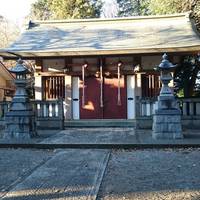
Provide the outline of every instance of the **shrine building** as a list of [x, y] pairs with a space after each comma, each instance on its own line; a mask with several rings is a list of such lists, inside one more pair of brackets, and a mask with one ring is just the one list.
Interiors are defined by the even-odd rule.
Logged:
[[159, 93], [161, 85], [159, 78], [159, 73], [153, 69], [161, 62], [163, 53], [167, 53], [171, 62], [178, 65], [184, 55], [196, 55], [200, 50], [200, 37], [194, 22], [186, 12], [182, 14], [159, 16], [147, 16], [123, 18], [102, 19], [65, 20], [43, 21], [30, 21], [28, 27], [14, 43], [6, 49], [1, 49], [0, 54], [5, 60], [22, 58], [26, 60], [35, 60], [35, 99], [40, 100], [51, 100], [63, 98], [65, 109], [65, 120], [92, 119], [135, 119], [137, 107], [136, 101], [142, 98], [150, 98], [157, 97]]

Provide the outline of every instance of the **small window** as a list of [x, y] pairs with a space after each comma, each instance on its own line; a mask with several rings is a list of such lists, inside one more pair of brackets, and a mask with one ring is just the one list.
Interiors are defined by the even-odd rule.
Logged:
[[63, 76], [46, 76], [42, 77], [42, 83], [43, 89], [42, 94], [43, 92], [43, 98], [44, 100], [53, 99], [65, 98], [65, 77]]
[[155, 73], [152, 72], [152, 73], [149, 72], [145, 74], [142, 74], [142, 97], [157, 97], [159, 94], [161, 87], [160, 77], [159, 74]]

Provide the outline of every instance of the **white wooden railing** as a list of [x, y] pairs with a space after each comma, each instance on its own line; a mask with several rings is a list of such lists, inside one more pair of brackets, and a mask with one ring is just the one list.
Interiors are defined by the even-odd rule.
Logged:
[[179, 98], [178, 101], [183, 116], [200, 116], [200, 98]]
[[148, 117], [152, 116], [155, 112], [155, 110], [157, 107], [157, 103], [155, 98], [138, 98], [136, 102], [136, 117]]
[[[39, 100], [35, 100], [31, 101], [35, 115], [36, 121], [39, 121], [44, 120], [49, 121], [50, 124], [52, 120], [57, 121], [61, 125], [58, 127], [62, 128], [64, 125], [64, 117], [63, 100], [61, 99], [59, 100], [49, 100], [45, 101]], [[4, 120], [4, 118], [7, 112], [9, 111], [11, 102], [5, 101], [4, 102], [0, 102], [0, 120]]]
[[[177, 98], [178, 104], [181, 110], [182, 116], [200, 116], [200, 98], [196, 98]], [[136, 105], [136, 116], [139, 117], [148, 117], [152, 116], [155, 112], [155, 110], [157, 107], [157, 100], [154, 98], [141, 98], [137, 100]]]
[[[32, 104], [35, 112], [36, 120], [37, 121], [43, 121], [41, 120], [52, 121], [50, 120], [58, 121], [59, 124], [60, 122], [60, 127], [63, 126], [64, 122], [64, 116], [63, 101], [62, 99], [60, 100], [47, 100], [49, 101], [35, 100], [31, 101]], [[200, 98], [178, 98], [177, 100], [181, 110], [182, 116], [185, 117], [190, 120], [191, 119], [195, 117], [200, 118]], [[157, 109], [157, 103], [155, 98], [138, 98], [136, 101], [136, 118], [139, 117], [143, 117], [150, 118], [155, 112], [156, 107]], [[0, 120], [4, 120], [5, 114], [9, 111], [11, 102], [0, 102]]]
[[62, 100], [50, 100], [46, 101], [34, 100], [36, 101], [32, 101], [34, 107], [35, 113], [37, 118], [58, 118], [63, 119], [63, 105]]

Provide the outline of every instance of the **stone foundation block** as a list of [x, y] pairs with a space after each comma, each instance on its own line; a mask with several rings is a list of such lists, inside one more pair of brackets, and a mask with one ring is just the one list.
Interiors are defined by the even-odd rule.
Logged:
[[179, 113], [177, 115], [174, 111], [173, 114], [165, 114], [161, 113], [161, 114], [156, 113], [153, 117], [152, 137], [155, 139], [178, 139], [183, 138], [182, 132], [181, 121], [181, 117]]

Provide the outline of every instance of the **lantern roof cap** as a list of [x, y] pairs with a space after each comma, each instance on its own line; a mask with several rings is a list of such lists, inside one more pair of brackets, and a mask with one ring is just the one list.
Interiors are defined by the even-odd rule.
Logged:
[[173, 65], [168, 59], [168, 56], [165, 52], [162, 57], [162, 61], [159, 65], [158, 67], [160, 70], [164, 70], [171, 69], [175, 68], [177, 65]]
[[30, 73], [30, 71], [24, 63], [24, 61], [20, 58], [19, 58], [16, 65], [10, 69], [8, 70], [12, 73], [19, 74], [26, 74]]

